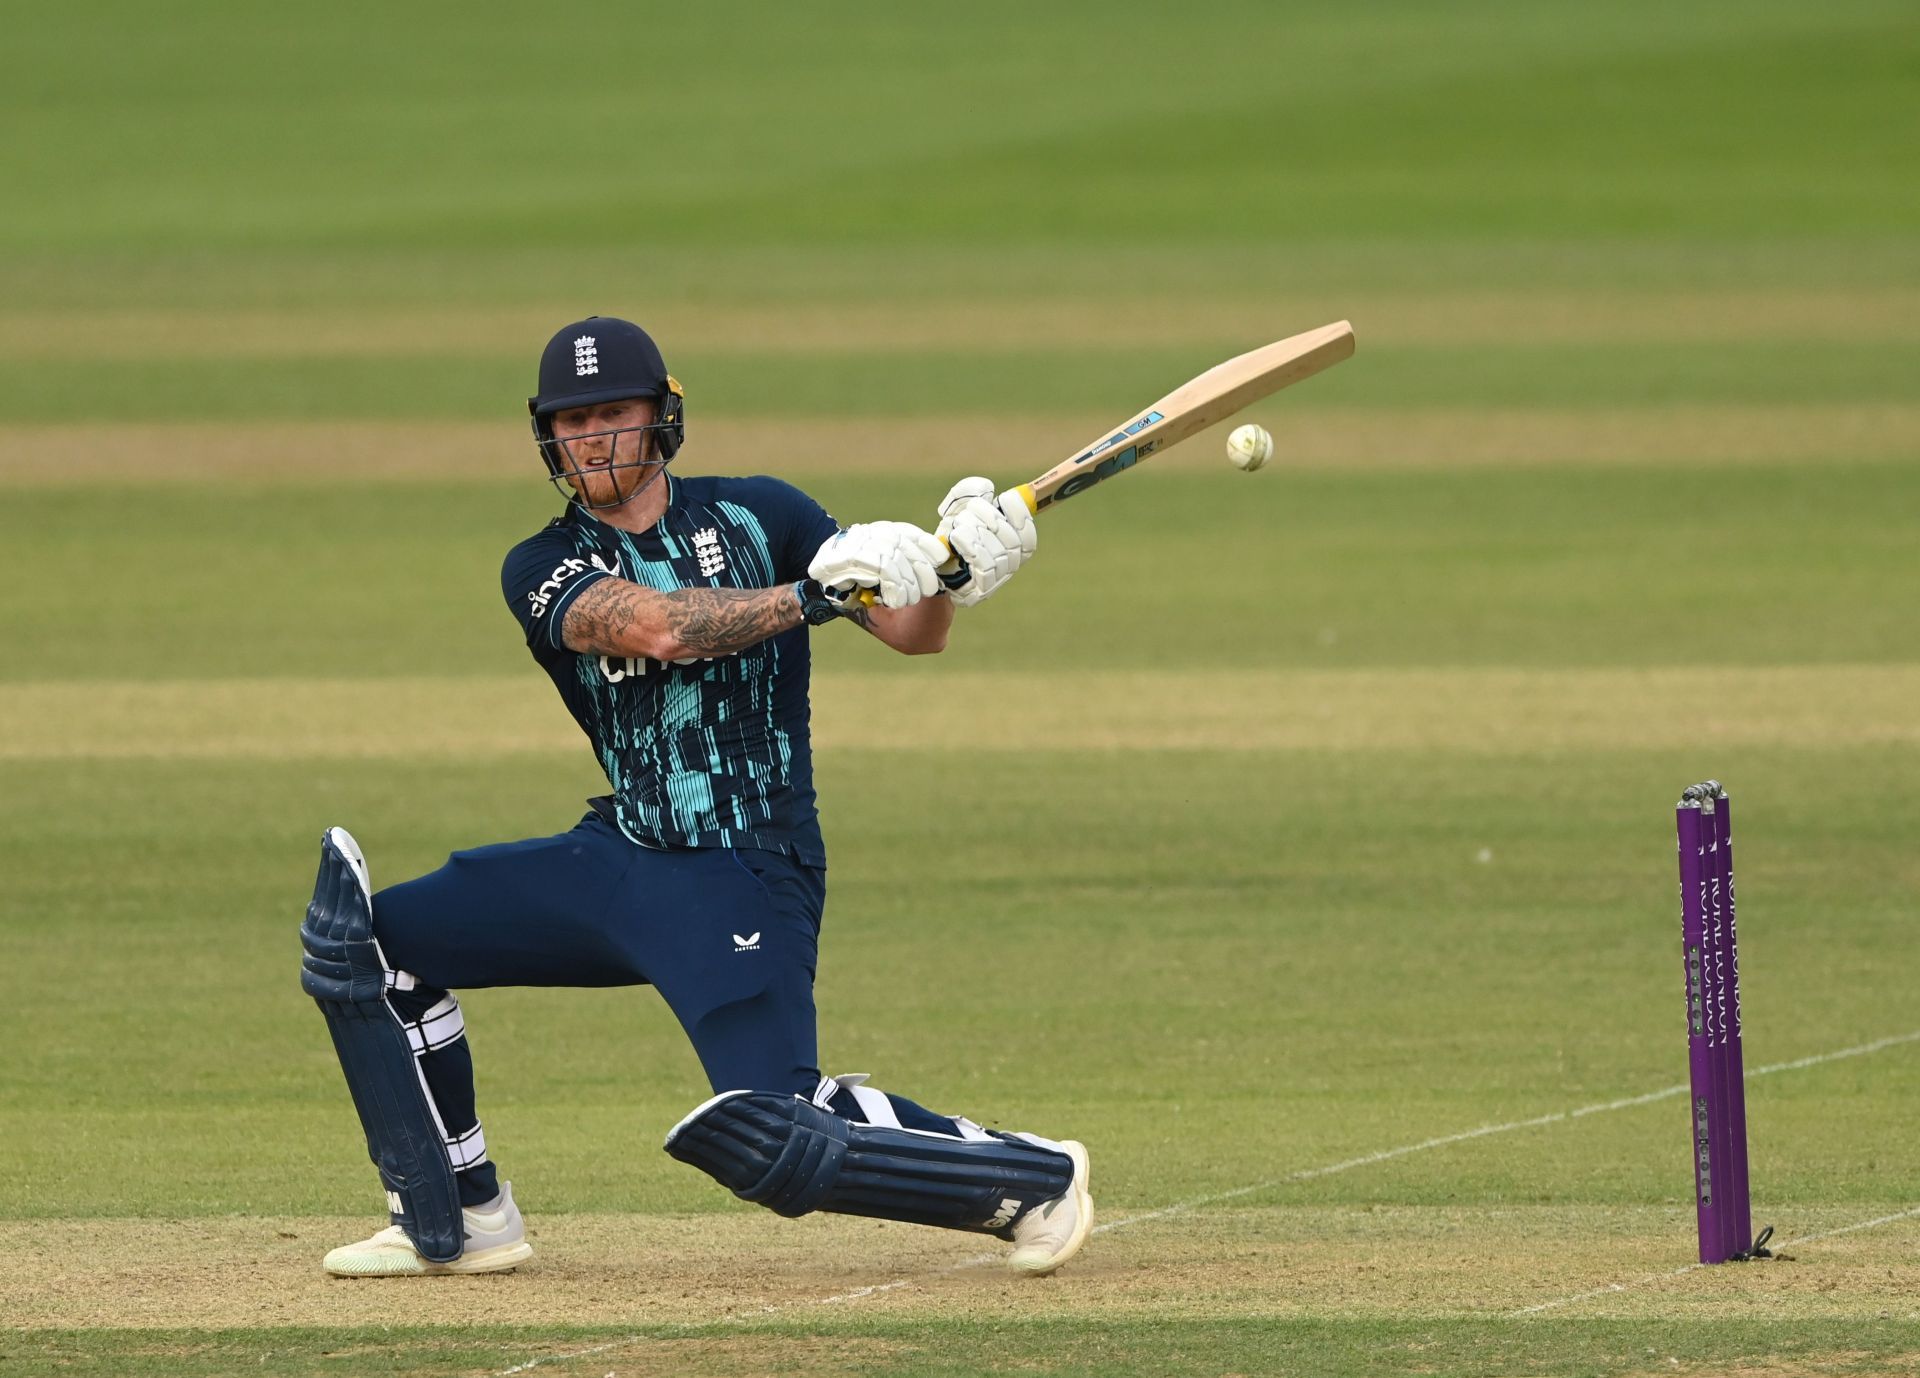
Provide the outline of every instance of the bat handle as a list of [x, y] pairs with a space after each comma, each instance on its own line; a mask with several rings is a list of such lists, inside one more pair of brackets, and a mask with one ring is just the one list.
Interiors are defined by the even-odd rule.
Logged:
[[[939, 540], [947, 549], [947, 556], [939, 569], [940, 580], [950, 589], [956, 589], [973, 578], [973, 571], [966, 565], [966, 561], [954, 554], [954, 549], [944, 534]], [[852, 589], [847, 598], [847, 603], [857, 603], [864, 608], [879, 606], [879, 591], [875, 589]]]
[[[971, 571], [965, 560], [952, 550], [951, 544], [944, 538], [939, 538], [948, 553], [948, 559], [939, 566], [937, 571], [942, 585], [949, 590], [957, 589], [967, 583], [972, 577]], [[877, 591], [871, 588], [861, 587], [851, 591], [847, 601], [856, 603], [863, 608], [870, 609], [878, 605]]]
[[[965, 560], [952, 551], [951, 544], [941, 537], [950, 559], [939, 567], [941, 582], [950, 591], [965, 585], [971, 577], [971, 571]], [[1038, 501], [1031, 483], [1023, 483], [1007, 492], [1019, 495], [1031, 515], [1037, 515]], [[857, 588], [850, 593], [848, 600], [856, 603], [863, 608], [872, 609], [878, 602], [876, 590], [869, 588]], [[1007, 495], [1002, 493], [1001, 501], [1004, 506]]]

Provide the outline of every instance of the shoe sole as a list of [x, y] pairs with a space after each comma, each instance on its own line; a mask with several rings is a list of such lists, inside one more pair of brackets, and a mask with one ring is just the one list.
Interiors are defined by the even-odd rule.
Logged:
[[532, 1257], [532, 1245], [523, 1240], [466, 1254], [449, 1263], [435, 1263], [421, 1259], [416, 1255], [395, 1254], [382, 1256], [374, 1255], [336, 1260], [330, 1255], [322, 1265], [332, 1275], [351, 1279], [366, 1278], [481, 1274], [511, 1271]]
[[1057, 1270], [1077, 1254], [1090, 1233], [1093, 1220], [1093, 1201], [1090, 1194], [1090, 1158], [1083, 1144], [1071, 1140], [1062, 1142], [1061, 1147], [1072, 1159], [1075, 1167], [1072, 1190], [1074, 1194], [1077, 1214], [1075, 1230], [1060, 1250], [1042, 1259], [1030, 1261], [1021, 1260], [1017, 1252], [1009, 1261], [1010, 1267], [1018, 1274], [1031, 1277], [1045, 1276]]

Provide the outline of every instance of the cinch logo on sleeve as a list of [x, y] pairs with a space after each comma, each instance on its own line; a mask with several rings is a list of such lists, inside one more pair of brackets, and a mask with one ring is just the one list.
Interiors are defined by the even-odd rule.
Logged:
[[528, 593], [531, 617], [537, 619], [541, 617], [564, 584], [577, 575], [592, 567], [619, 578], [620, 572], [617, 558], [610, 562], [597, 553], [586, 559], [570, 557], [562, 561], [538, 587]]

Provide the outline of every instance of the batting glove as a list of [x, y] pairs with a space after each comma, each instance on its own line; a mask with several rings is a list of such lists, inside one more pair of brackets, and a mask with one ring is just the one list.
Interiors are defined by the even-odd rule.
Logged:
[[969, 477], [954, 485], [939, 506], [941, 520], [936, 532], [968, 566], [971, 577], [950, 591], [957, 607], [971, 607], [993, 594], [1034, 554], [1037, 546], [1037, 525], [1023, 498], [1014, 490], [997, 497], [993, 483], [984, 477]]
[[932, 595], [942, 587], [936, 568], [948, 555], [937, 538], [910, 523], [883, 521], [852, 525], [824, 543], [808, 566], [808, 574], [827, 588], [846, 592], [858, 587], [875, 589], [881, 606], [902, 609]]

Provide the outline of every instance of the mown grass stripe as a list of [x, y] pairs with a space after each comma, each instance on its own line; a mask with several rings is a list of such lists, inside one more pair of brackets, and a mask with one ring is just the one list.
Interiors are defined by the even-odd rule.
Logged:
[[[1289, 414], [1333, 408], [1409, 409], [1544, 408], [1600, 411], [1676, 405], [1909, 404], [1920, 365], [1920, 342], [1846, 339], [1809, 343], [1790, 338], [1718, 343], [1710, 348], [1684, 342], [1543, 344], [1531, 342], [1405, 344], [1370, 339], [1362, 326], [1357, 361], [1289, 391], [1282, 405]], [[674, 366], [702, 417], [919, 417], [977, 406], [976, 432], [990, 417], [1132, 412], [1255, 340], [1197, 346], [1147, 340], [1123, 349], [901, 349], [677, 352]], [[102, 389], [69, 361], [35, 356], [10, 362], [0, 420], [35, 425], [50, 417], [120, 421], [447, 420], [506, 419], [529, 386], [529, 356], [518, 351], [463, 357], [422, 356], [397, 369], [393, 360], [358, 354], [284, 360], [240, 354], [180, 359], [164, 353], [115, 362], [113, 389]]]
[[[820, 747], [915, 750], [962, 742], [1004, 750], [1450, 751], [1489, 754], [1558, 750], [1774, 745], [1804, 747], [1920, 745], [1920, 665], [1842, 665], [1729, 669], [1658, 668], [1645, 670], [1407, 669], [1348, 671], [932, 672], [909, 693], [898, 676], [823, 672], [814, 685], [815, 740]], [[583, 738], [536, 675], [462, 678], [192, 680], [148, 683], [56, 681], [0, 685], [0, 759], [182, 758], [467, 758], [586, 749]]]
[[[1853, 289], [1792, 285], [1729, 290], [1475, 291], [1252, 293], [1235, 299], [1025, 296], [897, 302], [651, 303], [645, 323], [673, 349], [713, 353], [783, 351], [1133, 349], [1141, 319], [1153, 319], [1158, 343], [1222, 346], [1239, 339], [1249, 345], [1329, 320], [1353, 318], [1371, 342], [1414, 345], [1708, 343], [1797, 339], [1811, 341], [1920, 340], [1920, 291], [1903, 287]], [[192, 358], [461, 357], [528, 354], [560, 323], [545, 307], [440, 305], [432, 307], [112, 307], [75, 312], [0, 309], [0, 359], [138, 359], [156, 352]]]
[[[1600, 411], [1517, 408], [1392, 410], [1334, 408], [1282, 412], [1276, 403], [1248, 413], [1272, 426], [1279, 446], [1274, 468], [1370, 471], [1509, 469], [1551, 465], [1692, 467], [1920, 458], [1920, 403], [1792, 405], [1680, 405]], [[539, 468], [523, 424], [512, 422], [333, 421], [76, 423], [0, 426], [0, 483], [10, 487], [86, 485], [102, 481], [294, 483], [455, 478], [463, 482], [538, 482]], [[988, 455], [978, 417], [947, 415], [886, 419], [698, 419], [679, 467], [684, 472], [758, 473], [770, 466], [800, 481], [835, 474], [936, 475], [985, 469], [1012, 481], [1069, 456], [1116, 418], [1088, 412], [1064, 412], [1058, 416], [996, 419]], [[1218, 473], [1224, 428], [1155, 461], [1155, 473]]]

